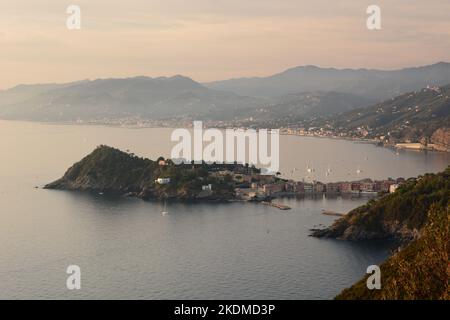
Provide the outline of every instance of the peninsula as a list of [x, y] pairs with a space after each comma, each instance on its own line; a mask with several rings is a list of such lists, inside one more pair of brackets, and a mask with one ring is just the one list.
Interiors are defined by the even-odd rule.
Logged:
[[155, 161], [139, 157], [131, 153], [121, 151], [114, 148], [102, 145], [98, 147], [91, 153], [68, 169], [63, 177], [45, 186], [46, 189], [56, 189], [89, 191], [101, 193], [108, 193], [131, 196], [147, 200], [154, 199], [201, 200], [228, 201], [232, 200], [255, 201], [263, 202], [280, 196], [329, 193], [336, 194], [370, 194], [387, 193], [392, 191], [406, 181], [402, 178], [377, 181], [366, 179], [350, 182], [323, 183], [319, 181], [310, 182], [289, 180], [280, 178], [278, 174], [262, 174], [260, 169], [247, 164], [190, 163], [176, 164], [171, 160], [160, 157]]

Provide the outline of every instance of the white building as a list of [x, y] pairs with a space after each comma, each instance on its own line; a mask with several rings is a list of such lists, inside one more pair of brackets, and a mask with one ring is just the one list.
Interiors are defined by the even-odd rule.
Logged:
[[210, 184], [208, 185], [203, 185], [202, 188], [203, 191], [212, 191], [212, 185]]
[[170, 178], [157, 178], [159, 179], [155, 180], [155, 183], [163, 185], [165, 184], [169, 184], [170, 182]]
[[389, 191], [390, 193], [394, 193], [395, 192], [399, 185], [397, 184], [392, 184], [391, 186], [390, 184]]

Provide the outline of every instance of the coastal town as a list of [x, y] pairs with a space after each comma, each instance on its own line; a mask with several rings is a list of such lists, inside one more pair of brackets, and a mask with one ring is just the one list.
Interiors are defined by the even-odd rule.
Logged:
[[[310, 182], [279, 178], [279, 174], [273, 175], [261, 174], [260, 170], [253, 166], [232, 164], [227, 165], [223, 164], [217, 165], [211, 164], [207, 166], [208, 175], [216, 181], [221, 181], [233, 186], [236, 199], [248, 201], [265, 201], [276, 197], [309, 194], [361, 194], [376, 195], [379, 193], [393, 193], [401, 184], [405, 182], [404, 178], [380, 180], [364, 179], [356, 181], [331, 182], [325, 183], [315, 180]], [[211, 195], [214, 190], [214, 184], [208, 184], [202, 185], [202, 189], [197, 198], [205, 198]], [[171, 183], [170, 178], [157, 178], [154, 183], [161, 185], [167, 185]], [[166, 160], [160, 160], [159, 165], [163, 166], [167, 165]]]
[[406, 181], [402, 178], [397, 179], [377, 180], [365, 179], [357, 181], [352, 181], [325, 183], [318, 181], [307, 182], [282, 179], [274, 175], [248, 174], [238, 172], [224, 171], [220, 171], [212, 174], [217, 177], [231, 176], [236, 183], [235, 194], [238, 199], [246, 200], [263, 201], [267, 199], [283, 196], [309, 194], [367, 194], [390, 193], [395, 192], [399, 185]]
[[[362, 125], [353, 129], [334, 127], [330, 121], [322, 120], [317, 124], [313, 121], [299, 120], [296, 124], [276, 123], [271, 124], [263, 123], [260, 124], [251, 117], [238, 120], [226, 121], [219, 120], [213, 121], [204, 120], [204, 128], [216, 128], [221, 130], [230, 129], [253, 129], [257, 130], [264, 127], [277, 128], [281, 136], [282, 135], [336, 139], [364, 142], [375, 144], [381, 146], [399, 149], [407, 149], [419, 151], [431, 151], [450, 152], [450, 129], [444, 127], [435, 130], [429, 138], [423, 137], [419, 139], [396, 138], [394, 132], [376, 133], [374, 129], [367, 125]], [[136, 116], [131, 116], [126, 118], [114, 119], [106, 119], [85, 121], [81, 120], [76, 121], [75, 124], [86, 125], [104, 125], [116, 127], [137, 128], [192, 128], [192, 119], [176, 118], [160, 120], [146, 119]], [[407, 122], [394, 130], [400, 131], [413, 128], [412, 124]]]
[[[338, 195], [376, 195], [386, 193], [394, 193], [399, 186], [407, 181], [403, 178], [379, 180], [363, 179], [352, 181], [323, 182], [310, 179], [300, 181], [284, 178], [280, 172], [268, 174], [263, 170], [247, 163], [216, 163], [196, 162], [176, 164], [170, 159], [160, 157], [155, 161], [139, 157], [131, 153], [102, 145], [66, 171], [63, 177], [45, 186], [46, 189], [72, 190], [83, 190], [92, 192], [121, 194], [130, 197], [135, 197], [147, 200], [165, 200], [169, 199], [189, 201], [197, 200], [210, 201], [254, 201], [273, 206], [272, 199], [285, 196], [333, 194]], [[308, 168], [311, 172], [315, 169]], [[94, 176], [89, 172], [95, 172]]]

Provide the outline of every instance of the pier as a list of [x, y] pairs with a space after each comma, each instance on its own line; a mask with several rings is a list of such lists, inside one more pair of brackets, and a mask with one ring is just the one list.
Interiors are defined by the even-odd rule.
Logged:
[[263, 200], [262, 204], [266, 205], [282, 210], [290, 210], [291, 208], [291, 207], [284, 205], [276, 203], [264, 201]]

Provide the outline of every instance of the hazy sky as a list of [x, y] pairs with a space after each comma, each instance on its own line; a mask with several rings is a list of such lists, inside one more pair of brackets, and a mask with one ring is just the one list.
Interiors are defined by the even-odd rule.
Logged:
[[[156, 76], [182, 74], [199, 81], [219, 80], [232, 77], [269, 75], [294, 66], [311, 64], [332, 67], [361, 67], [389, 69], [429, 64], [440, 61], [450, 61], [450, 0], [328, 0], [79, 0], [0, 0], [0, 88], [7, 88], [20, 83], [62, 82], [90, 78], [120, 77], [141, 75]], [[382, 12], [382, 31], [369, 31], [366, 27], [366, 7], [371, 4], [380, 5]], [[81, 7], [81, 30], [71, 31], [66, 28], [67, 7], [73, 3]]]

